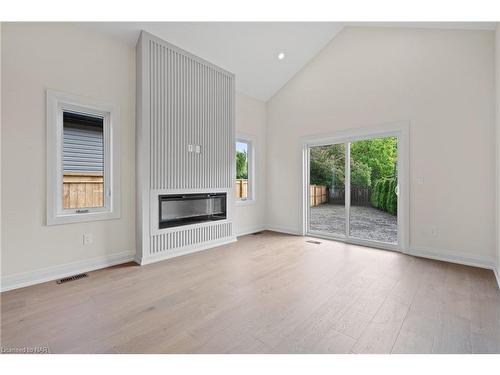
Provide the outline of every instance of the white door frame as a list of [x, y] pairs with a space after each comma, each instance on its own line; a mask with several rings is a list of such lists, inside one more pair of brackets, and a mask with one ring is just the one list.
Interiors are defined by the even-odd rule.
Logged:
[[[345, 242], [390, 250], [405, 252], [409, 250], [409, 170], [410, 166], [409, 159], [409, 122], [397, 122], [340, 131], [331, 134], [307, 137], [302, 138], [300, 144], [302, 171], [300, 178], [301, 198], [301, 234], [332, 239]], [[345, 190], [346, 214], [346, 237], [338, 237], [317, 233], [312, 233], [309, 229], [310, 193], [309, 184], [309, 151], [310, 147], [352, 142], [362, 140], [374, 138], [389, 137], [398, 137], [398, 180], [399, 190], [397, 210], [398, 222], [398, 245], [376, 241], [353, 238], [349, 236], [349, 211], [350, 191]], [[346, 152], [346, 158], [345, 179], [350, 178], [350, 152]]]

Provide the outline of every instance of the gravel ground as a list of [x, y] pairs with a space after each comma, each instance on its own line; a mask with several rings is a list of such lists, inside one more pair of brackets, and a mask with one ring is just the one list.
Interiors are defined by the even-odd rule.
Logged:
[[[352, 206], [350, 209], [350, 233], [352, 237], [380, 241], [390, 243], [397, 243], [397, 217], [387, 213], [371, 207]], [[311, 217], [310, 230], [319, 231], [333, 234], [337, 236], [345, 236], [345, 209], [344, 205], [325, 204], [310, 208]]]

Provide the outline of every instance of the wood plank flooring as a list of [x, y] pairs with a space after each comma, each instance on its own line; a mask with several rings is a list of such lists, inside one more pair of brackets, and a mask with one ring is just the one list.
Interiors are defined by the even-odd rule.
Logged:
[[4, 348], [46, 346], [51, 353], [500, 353], [500, 294], [491, 271], [324, 240], [318, 245], [305, 242], [308, 238], [266, 232], [242, 237], [236, 243], [142, 267], [128, 264], [92, 272], [87, 278], [60, 285], [51, 282], [3, 293], [1, 297], [1, 344]]

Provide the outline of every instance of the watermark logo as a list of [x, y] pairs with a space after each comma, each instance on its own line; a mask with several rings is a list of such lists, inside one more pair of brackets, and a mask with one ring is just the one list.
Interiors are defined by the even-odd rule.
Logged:
[[3, 354], [49, 354], [49, 350], [48, 346], [44, 346], [24, 347], [2, 347], [4, 346], [0, 347], [0, 353]]

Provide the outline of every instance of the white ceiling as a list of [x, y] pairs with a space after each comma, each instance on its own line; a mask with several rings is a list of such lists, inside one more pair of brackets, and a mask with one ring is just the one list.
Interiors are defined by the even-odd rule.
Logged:
[[[175, 45], [207, 60], [235, 74], [237, 91], [261, 100], [267, 101], [322, 49], [347, 24], [338, 22], [189, 22], [91, 22], [82, 25], [96, 31], [121, 40], [134, 47], [141, 30], [145, 30]], [[495, 23], [349, 23], [348, 25], [361, 26], [443, 28], [495, 30]], [[281, 51], [286, 54], [284, 60], [278, 60], [277, 56]]]

